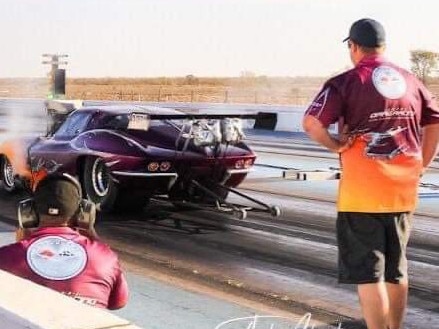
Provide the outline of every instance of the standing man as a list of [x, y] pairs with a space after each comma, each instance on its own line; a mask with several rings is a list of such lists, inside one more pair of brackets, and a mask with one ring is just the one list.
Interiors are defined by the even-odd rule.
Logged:
[[98, 240], [94, 231], [94, 212], [87, 213], [87, 203], [82, 200], [81, 189], [79, 184], [72, 176], [56, 174], [47, 176], [38, 184], [34, 192], [33, 205], [27, 208], [26, 222], [20, 222], [25, 228], [20, 241], [0, 248], [0, 269], [4, 270], [16, 275], [60, 292], [88, 305], [111, 309], [118, 309], [126, 305], [128, 298], [128, 290], [127, 283], [120, 267], [117, 255], [105, 244]]
[[[303, 120], [303, 126], [309, 137], [340, 156], [342, 171], [338, 196], [337, 236], [339, 252], [339, 283], [358, 284], [358, 292], [363, 315], [369, 329], [401, 329], [407, 301], [408, 287], [406, 248], [410, 231], [412, 214], [416, 206], [418, 186], [421, 175], [435, 157], [439, 140], [439, 109], [433, 97], [416, 77], [382, 57], [385, 49], [385, 31], [380, 23], [372, 19], [362, 19], [352, 24], [346, 41], [354, 68], [328, 80], [307, 110]], [[329, 125], [338, 122], [342, 132], [337, 139], [328, 132]]]

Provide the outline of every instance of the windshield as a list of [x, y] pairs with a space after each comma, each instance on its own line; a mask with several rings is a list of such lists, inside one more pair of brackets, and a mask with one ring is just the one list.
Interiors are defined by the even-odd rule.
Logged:
[[56, 138], [67, 138], [67, 137], [71, 138], [79, 134], [84, 131], [87, 126], [91, 113], [83, 113], [79, 112], [74, 112], [70, 115], [67, 118], [64, 122], [55, 133], [54, 136]]

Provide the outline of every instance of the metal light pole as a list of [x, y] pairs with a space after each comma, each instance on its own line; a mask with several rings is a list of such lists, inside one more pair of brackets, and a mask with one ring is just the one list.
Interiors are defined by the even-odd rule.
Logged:
[[49, 72], [50, 82], [50, 88], [48, 98], [56, 99], [65, 96], [65, 69], [60, 69], [58, 65], [65, 65], [69, 63], [63, 59], [69, 56], [66, 54], [43, 54], [44, 59], [41, 64], [51, 64], [51, 71]]

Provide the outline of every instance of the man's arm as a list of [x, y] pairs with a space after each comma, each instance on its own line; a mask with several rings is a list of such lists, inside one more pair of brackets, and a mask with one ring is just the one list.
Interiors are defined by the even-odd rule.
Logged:
[[423, 127], [422, 149], [423, 161], [423, 168], [426, 169], [431, 163], [437, 154], [438, 153], [439, 133], [439, 124], [430, 124], [432, 125], [427, 125]]
[[340, 153], [350, 147], [351, 143], [350, 139], [346, 138], [345, 134], [347, 130], [347, 126], [344, 127], [342, 134], [342, 140], [339, 140], [330, 135], [327, 128], [326, 129], [318, 119], [311, 115], [305, 115], [302, 124], [305, 131], [309, 136], [313, 140], [329, 149], [331, 151], [336, 153]]
[[127, 303], [129, 294], [128, 289], [128, 285], [124, 275], [120, 267], [116, 276], [116, 280], [112, 289], [111, 293], [109, 297], [107, 309], [114, 310], [124, 307]]

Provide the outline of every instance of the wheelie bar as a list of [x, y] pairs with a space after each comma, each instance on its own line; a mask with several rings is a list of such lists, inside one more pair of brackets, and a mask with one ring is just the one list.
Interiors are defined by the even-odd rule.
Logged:
[[279, 206], [273, 206], [256, 199], [245, 194], [233, 188], [220, 184], [213, 181], [209, 182], [216, 187], [226, 190], [252, 202], [262, 207], [263, 208], [257, 208], [240, 205], [228, 202], [218, 195], [197, 181], [192, 179], [191, 183], [203, 191], [215, 200], [216, 206], [216, 210], [224, 212], [232, 212], [240, 219], [245, 219], [247, 216], [247, 211], [260, 211], [269, 213], [272, 217], [279, 217], [281, 213]]

